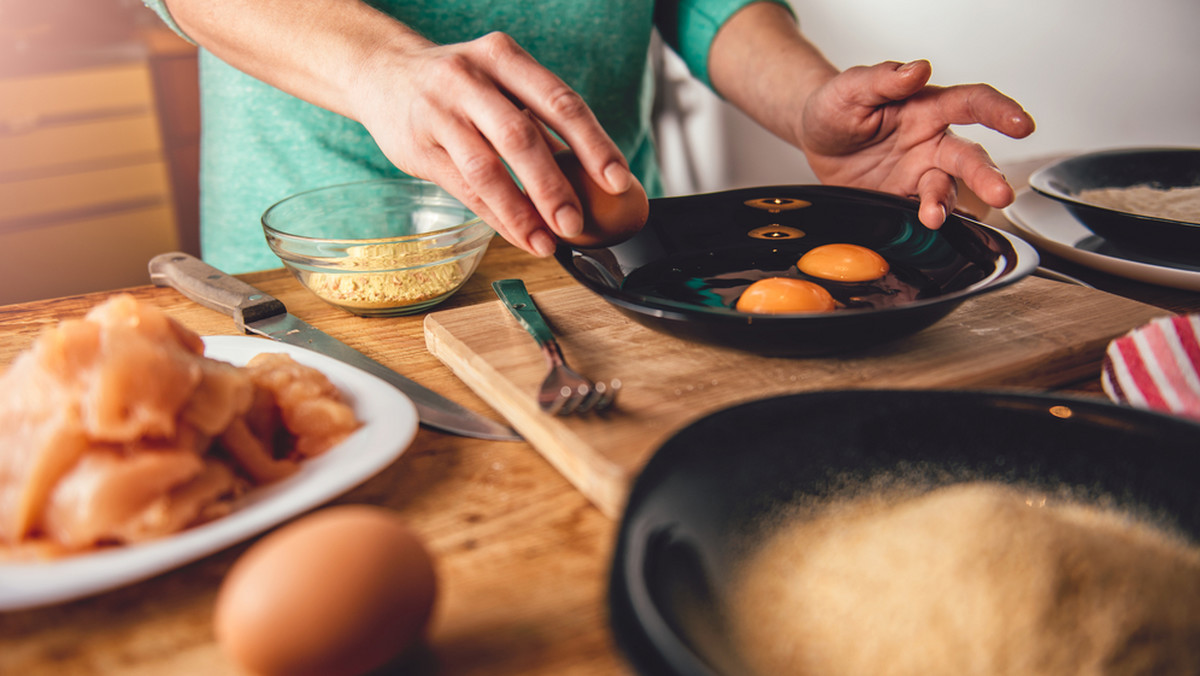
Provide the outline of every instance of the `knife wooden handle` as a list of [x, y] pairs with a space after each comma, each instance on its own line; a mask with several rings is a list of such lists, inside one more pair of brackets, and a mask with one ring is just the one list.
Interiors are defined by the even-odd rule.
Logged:
[[201, 305], [233, 317], [239, 328], [245, 331], [247, 323], [286, 313], [286, 308], [281, 301], [238, 279], [221, 271], [186, 253], [173, 252], [158, 255], [151, 259], [148, 266], [151, 280], [156, 286], [170, 286]]

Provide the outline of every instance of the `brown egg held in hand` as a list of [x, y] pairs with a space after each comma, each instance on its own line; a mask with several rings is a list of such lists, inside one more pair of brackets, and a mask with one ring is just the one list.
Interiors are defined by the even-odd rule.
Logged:
[[799, 279], [780, 277], [773, 277], [756, 281], [747, 288], [738, 299], [735, 308], [742, 312], [764, 314], [817, 313], [833, 311], [836, 307], [836, 302], [827, 290], [815, 283]]
[[835, 243], [816, 247], [806, 253], [798, 260], [797, 267], [801, 272], [818, 278], [844, 282], [863, 282], [880, 278], [887, 274], [890, 268], [886, 260], [875, 251], [858, 245], [842, 243]]
[[217, 641], [225, 653], [242, 668], [261, 676], [359, 676], [391, 662], [419, 639], [432, 612], [436, 591], [436, 578], [431, 557], [424, 545], [394, 512], [374, 506], [349, 505], [328, 508], [304, 517], [263, 538], [238, 559], [223, 582], [216, 601], [214, 624]]
[[633, 236], [645, 225], [649, 215], [649, 201], [644, 189], [635, 176], [631, 187], [619, 195], [612, 195], [607, 192], [590, 177], [571, 150], [559, 150], [554, 156], [561, 170], [571, 183], [580, 199], [583, 212], [584, 230], [579, 236], [562, 239], [577, 247], [603, 247], [619, 243]]

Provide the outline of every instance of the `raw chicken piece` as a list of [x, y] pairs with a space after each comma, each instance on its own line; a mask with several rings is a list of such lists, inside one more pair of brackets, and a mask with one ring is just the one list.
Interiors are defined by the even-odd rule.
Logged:
[[262, 353], [250, 360], [246, 367], [255, 385], [272, 393], [287, 431], [294, 437], [294, 453], [305, 458], [318, 455], [341, 441], [359, 426], [352, 408], [343, 401], [337, 388], [321, 373], [296, 362], [286, 355], [275, 353]]
[[82, 319], [67, 320], [48, 330], [0, 376], [0, 559], [57, 556], [99, 546], [133, 543], [169, 534], [228, 513], [234, 498], [252, 485], [275, 481], [294, 473], [304, 459], [323, 453], [360, 426], [352, 409], [325, 375], [282, 354], [260, 354], [244, 369], [205, 357], [201, 338], [156, 308], [121, 293], [95, 308]]
[[[67, 320], [44, 332], [30, 349], [17, 357], [0, 379], [0, 542], [12, 544], [42, 533], [48, 500], [62, 489], [57, 485], [97, 447], [114, 447], [126, 454], [136, 453], [138, 445], [171, 444], [179, 436], [181, 420], [205, 434], [205, 447], [188, 449], [192, 456], [205, 452], [208, 439], [249, 407], [254, 387], [247, 374], [231, 365], [204, 358], [201, 338], [154, 307], [138, 303], [132, 296], [121, 294], [94, 308], [84, 319]], [[119, 529], [106, 521], [116, 509], [61, 521], [56, 538], [79, 545], [93, 533], [112, 533]], [[180, 484], [199, 474], [194, 462], [177, 453], [169, 458], [175, 469], [161, 472]]]

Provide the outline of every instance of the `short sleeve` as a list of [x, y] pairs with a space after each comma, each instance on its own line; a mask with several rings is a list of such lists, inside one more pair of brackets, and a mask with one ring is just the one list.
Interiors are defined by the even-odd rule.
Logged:
[[194, 42], [179, 26], [171, 15], [169, 10], [166, 6], [165, 0], [143, 0], [144, 5], [158, 14], [166, 25], [183, 38], [194, 44]]
[[[693, 75], [707, 86], [711, 87], [708, 70], [708, 57], [712, 42], [721, 26], [731, 17], [746, 6], [764, 0], [673, 0], [657, 3], [655, 23], [664, 39], [684, 61]], [[765, 0], [786, 7], [790, 13], [794, 11], [785, 0]]]

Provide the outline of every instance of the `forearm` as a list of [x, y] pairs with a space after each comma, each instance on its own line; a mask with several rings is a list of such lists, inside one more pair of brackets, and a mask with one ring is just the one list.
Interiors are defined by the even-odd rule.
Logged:
[[767, 1], [747, 6], [728, 20], [717, 34], [710, 49], [709, 72], [714, 89], [724, 98], [774, 134], [796, 145], [800, 145], [798, 119], [806, 101], [813, 92], [838, 74], [838, 70], [800, 32], [791, 14], [782, 6]]
[[393, 49], [418, 49], [431, 44], [410, 28], [358, 0], [167, 0], [168, 9], [182, 30], [193, 40], [222, 60], [240, 70], [293, 95], [356, 120], [354, 88], [374, 54], [385, 47]]

